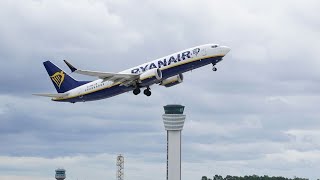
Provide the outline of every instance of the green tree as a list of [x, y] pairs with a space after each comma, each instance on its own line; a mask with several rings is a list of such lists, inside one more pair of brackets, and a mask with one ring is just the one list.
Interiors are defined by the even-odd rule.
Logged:
[[208, 180], [207, 176], [202, 176], [201, 180]]
[[213, 178], [213, 180], [223, 180], [223, 177], [220, 175], [215, 175]]
[[[280, 176], [276, 177], [274, 176], [270, 177], [266, 175], [262, 176], [254, 175], [246, 176], [248, 175], [241, 177], [243, 176], [234, 176], [228, 175], [224, 178], [220, 175], [215, 175], [214, 177], [213, 175], [213, 180], [310, 180], [307, 178], [302, 178], [296, 177], [292, 178], [288, 178]], [[203, 180], [210, 180], [212, 179], [205, 177], [207, 176], [203, 176], [202, 179]], [[319, 180], [320, 180], [320, 179], [316, 179]]]

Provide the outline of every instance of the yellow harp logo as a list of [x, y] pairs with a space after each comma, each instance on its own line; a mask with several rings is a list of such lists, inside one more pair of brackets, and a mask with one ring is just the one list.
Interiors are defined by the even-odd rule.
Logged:
[[60, 90], [60, 87], [64, 80], [65, 75], [63, 71], [59, 71], [61, 72], [57, 72], [51, 76], [50, 76], [52, 80], [59, 88]]

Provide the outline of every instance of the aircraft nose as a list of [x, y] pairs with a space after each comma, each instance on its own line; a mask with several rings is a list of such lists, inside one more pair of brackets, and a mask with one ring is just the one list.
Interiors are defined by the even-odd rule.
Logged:
[[232, 49], [226, 46], [221, 46], [221, 52], [225, 55]]

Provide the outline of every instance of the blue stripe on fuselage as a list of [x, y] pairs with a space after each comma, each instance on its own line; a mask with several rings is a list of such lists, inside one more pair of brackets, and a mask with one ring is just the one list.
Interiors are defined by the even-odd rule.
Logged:
[[[91, 101], [103, 99], [107, 98], [124, 93], [125, 92], [131, 91], [135, 88], [133, 86], [129, 86], [129, 87], [117, 85], [109, 88], [106, 88], [92, 93], [86, 94], [82, 96], [78, 96], [73, 98], [60, 100], [55, 100], [53, 101], [68, 102], [76, 102]], [[165, 79], [173, 76], [179, 74], [207, 65], [211, 63], [216, 63], [222, 60], [222, 56], [217, 56], [219, 57], [213, 57], [195, 61], [170, 68], [162, 70], [162, 75], [163, 79]]]

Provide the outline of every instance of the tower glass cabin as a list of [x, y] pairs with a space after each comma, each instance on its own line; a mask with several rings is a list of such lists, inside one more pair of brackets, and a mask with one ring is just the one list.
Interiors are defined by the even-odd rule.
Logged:
[[66, 173], [65, 169], [59, 169], [61, 168], [55, 170], [55, 176], [56, 180], [64, 180], [66, 177], [65, 171]]

